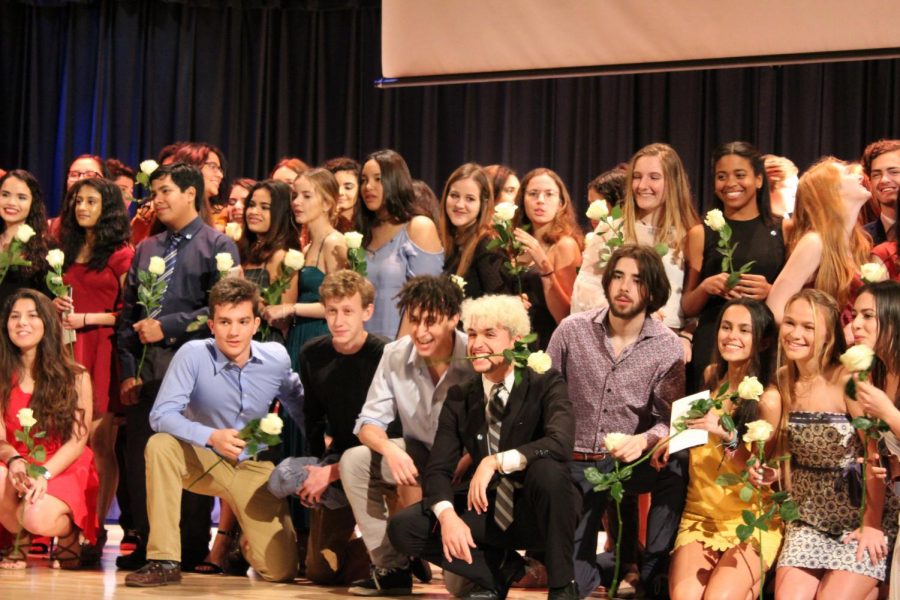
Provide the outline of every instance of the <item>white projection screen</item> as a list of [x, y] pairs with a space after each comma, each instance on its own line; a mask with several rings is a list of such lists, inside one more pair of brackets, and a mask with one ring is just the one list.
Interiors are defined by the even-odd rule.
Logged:
[[900, 2], [893, 0], [382, 0], [382, 86], [398, 85], [622, 73], [900, 57]]

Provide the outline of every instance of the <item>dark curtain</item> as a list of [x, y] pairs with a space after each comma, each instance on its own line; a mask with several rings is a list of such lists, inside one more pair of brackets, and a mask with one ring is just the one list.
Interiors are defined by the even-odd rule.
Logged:
[[900, 136], [900, 60], [477, 84], [381, 90], [372, 86], [380, 74], [380, 4], [374, 0], [303, 1], [271, 0], [217, 2], [201, 1], [32, 0], [0, 3], [0, 168], [23, 167], [35, 173], [44, 185], [51, 214], [57, 210], [69, 161], [82, 152], [117, 157], [132, 165], [155, 155], [163, 145], [178, 140], [208, 141], [221, 147], [229, 160], [228, 177], [263, 177], [280, 157], [294, 154], [313, 164], [338, 155], [361, 157], [380, 147], [394, 147], [407, 158], [413, 175], [430, 183], [439, 194], [445, 177], [463, 161], [508, 163], [522, 173], [536, 166], [549, 166], [560, 173], [583, 208], [587, 181], [652, 141], [672, 143], [683, 158], [701, 206], [710, 204], [709, 154], [718, 143], [746, 138], [764, 151], [790, 156], [801, 169], [824, 153], [854, 160], [869, 140]]

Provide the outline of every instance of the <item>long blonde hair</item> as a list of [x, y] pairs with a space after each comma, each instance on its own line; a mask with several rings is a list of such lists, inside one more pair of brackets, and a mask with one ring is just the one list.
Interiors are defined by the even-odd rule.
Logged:
[[624, 230], [626, 241], [637, 242], [635, 223], [637, 219], [636, 202], [633, 189], [633, 175], [636, 162], [642, 157], [655, 156], [659, 158], [663, 168], [664, 184], [664, 205], [662, 222], [658, 224], [654, 243], [666, 243], [674, 252], [676, 257], [682, 253], [689, 229], [701, 221], [694, 206], [689, 181], [680, 158], [676, 151], [669, 145], [662, 143], [654, 143], [643, 147], [634, 154], [628, 164], [625, 185], [624, 212]]
[[857, 223], [848, 237], [845, 228], [845, 205], [840, 193], [841, 177], [840, 166], [848, 164], [831, 156], [823, 158], [806, 171], [800, 179], [797, 191], [795, 211], [792, 218], [792, 227], [786, 241], [789, 254], [805, 234], [811, 231], [818, 233], [822, 240], [822, 256], [814, 283], [815, 287], [833, 296], [841, 307], [849, 303], [851, 285], [861, 265], [868, 261], [871, 245], [862, 228]]

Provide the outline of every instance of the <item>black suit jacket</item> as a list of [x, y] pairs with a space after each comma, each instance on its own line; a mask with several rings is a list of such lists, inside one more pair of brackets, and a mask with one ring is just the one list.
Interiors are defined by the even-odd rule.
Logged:
[[[548, 459], [566, 462], [570, 460], [574, 445], [574, 417], [565, 382], [561, 375], [553, 369], [544, 374], [538, 374], [528, 369], [523, 369], [521, 382], [510, 391], [504, 411], [499, 446], [500, 452], [515, 449], [524, 455], [529, 464], [538, 459]], [[476, 467], [488, 453], [488, 443], [485, 394], [481, 374], [475, 374], [459, 384], [449, 389], [440, 416], [438, 428], [423, 481], [424, 506], [430, 509], [436, 502], [444, 500], [454, 502], [454, 491], [451, 483], [457, 463], [464, 451], [468, 451]], [[524, 479], [525, 470], [508, 475], [519, 480]], [[495, 476], [492, 486], [496, 486], [499, 476]]]
[[863, 225], [863, 229], [869, 234], [872, 239], [872, 243], [873, 247], [888, 240], [887, 234], [884, 228], [884, 225], [880, 217]]

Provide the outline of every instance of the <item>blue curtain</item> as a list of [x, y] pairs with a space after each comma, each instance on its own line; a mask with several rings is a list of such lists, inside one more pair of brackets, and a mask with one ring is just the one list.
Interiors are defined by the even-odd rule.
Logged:
[[360, 157], [380, 147], [394, 147], [406, 157], [414, 174], [440, 191], [445, 177], [462, 161], [503, 162], [523, 172], [537, 166], [550, 166], [560, 173], [582, 206], [587, 182], [652, 140], [672, 143], [685, 162], [701, 207], [711, 203], [710, 150], [721, 142], [746, 138], [765, 151], [790, 156], [801, 169], [825, 152], [854, 160], [869, 140], [900, 135], [900, 60], [885, 60], [793, 66], [379, 90], [372, 85], [380, 74], [380, 4], [375, 0], [138, 1], [88, 0], [36, 0], [0, 3], [0, 167], [31, 169], [45, 186], [51, 215], [58, 209], [67, 166], [75, 155], [86, 153], [115, 156], [132, 165], [155, 155], [163, 145], [178, 140], [204, 140], [222, 147], [229, 161], [228, 177], [263, 177], [281, 156], [296, 155], [313, 164], [339, 154]]

